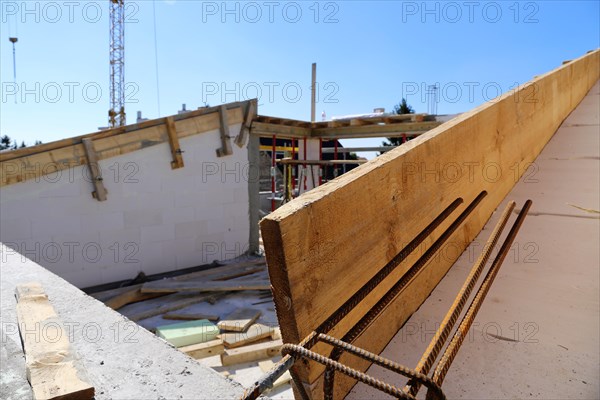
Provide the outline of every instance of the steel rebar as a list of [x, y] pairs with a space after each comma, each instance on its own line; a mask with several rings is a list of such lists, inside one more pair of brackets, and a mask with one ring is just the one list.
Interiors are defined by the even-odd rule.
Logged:
[[[474, 287], [490, 257], [508, 221], [515, 206], [515, 201], [510, 201], [503, 212], [490, 237], [477, 260], [474, 264], [461, 289], [438, 329], [416, 367], [415, 370], [423, 374], [427, 375], [449, 336], [469, 297]], [[416, 380], [410, 380], [403, 389], [415, 397], [420, 387], [420, 382]]]
[[[532, 200], [527, 200], [502, 245], [474, 298], [462, 320], [450, 343], [443, 354], [433, 374], [433, 379], [437, 384], [441, 386], [450, 366], [453, 361], [471, 326], [505, 258], [508, 253], [532, 203]], [[427, 392], [427, 400], [435, 399], [435, 394]]]
[[[433, 256], [466, 219], [479, 204], [488, 193], [483, 190], [465, 209], [415, 263], [400, 279], [359, 321], [342, 339], [345, 342], [352, 343], [360, 334], [366, 330], [377, 317], [417, 275]], [[325, 372], [323, 390], [325, 400], [332, 400], [333, 396], [334, 368], [327, 368]], [[342, 354], [340, 349], [336, 348], [331, 351], [330, 358], [334, 361], [338, 361]]]

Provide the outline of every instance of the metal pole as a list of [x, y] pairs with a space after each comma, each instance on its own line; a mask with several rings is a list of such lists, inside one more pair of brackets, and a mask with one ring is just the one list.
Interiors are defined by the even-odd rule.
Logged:
[[311, 97], [311, 122], [315, 122], [316, 118], [316, 63], [312, 64]]
[[271, 211], [275, 211], [275, 200], [276, 180], [275, 182], [276, 176], [276, 169], [275, 171], [276, 165], [276, 135], [273, 135], [272, 140], [272, 155], [271, 178], [271, 186], [272, 190], [271, 207]]

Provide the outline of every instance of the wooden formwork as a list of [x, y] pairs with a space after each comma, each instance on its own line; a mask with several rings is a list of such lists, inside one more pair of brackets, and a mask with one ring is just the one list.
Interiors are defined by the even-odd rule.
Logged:
[[[99, 161], [155, 145], [167, 142], [171, 148], [172, 157], [171, 168], [180, 168], [184, 166], [182, 152], [186, 150], [180, 148], [179, 139], [214, 130], [221, 130], [223, 148], [215, 149], [220, 155], [228, 155], [231, 147], [229, 133], [225, 131], [229, 125], [242, 124], [240, 132], [235, 132], [235, 143], [243, 146], [248, 134], [250, 124], [256, 113], [256, 99], [243, 102], [232, 103], [218, 107], [202, 108], [182, 114], [142, 122], [130, 125], [7, 152], [0, 153], [0, 187], [32, 179], [39, 179], [44, 175], [53, 174], [76, 166], [89, 164], [93, 178], [98, 167], [92, 166]], [[102, 181], [94, 178], [95, 182]]]

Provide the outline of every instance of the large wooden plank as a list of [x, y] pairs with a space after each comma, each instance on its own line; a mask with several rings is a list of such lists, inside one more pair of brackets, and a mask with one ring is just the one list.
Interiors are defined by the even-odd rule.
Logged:
[[69, 336], [42, 287], [39, 283], [30, 283], [17, 286], [16, 290], [17, 304], [16, 308], [21, 338], [24, 346], [28, 379], [32, 387], [34, 399], [93, 399], [95, 391], [94, 387], [84, 380], [86, 374], [81, 364], [77, 359], [69, 345]]
[[[439, 253], [354, 343], [376, 354], [380, 352], [414, 311], [419, 307], [465, 248], [479, 232], [497, 206], [527, 169], [564, 119], [577, 105], [599, 77], [600, 51], [594, 51], [465, 114], [290, 202], [262, 220], [261, 226], [275, 302], [284, 342], [298, 343], [337, 309], [458, 196], [466, 200], [431, 236], [424, 245], [429, 246], [479, 192], [485, 190], [489, 193], [477, 209], [453, 235]], [[424, 251], [418, 249], [344, 320], [331, 333], [340, 338], [406, 271]], [[323, 368], [313, 362], [297, 364], [300, 376], [315, 397], [323, 396], [319, 390]], [[343, 398], [356, 382], [337, 373], [335, 383], [335, 398]], [[344, 357], [341, 361], [364, 372], [369, 363], [354, 357]], [[328, 346], [315, 346], [316, 350], [328, 354]]]

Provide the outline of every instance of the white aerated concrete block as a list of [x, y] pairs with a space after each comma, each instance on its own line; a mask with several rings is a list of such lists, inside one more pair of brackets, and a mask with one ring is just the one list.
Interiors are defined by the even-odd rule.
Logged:
[[[134, 278], [139, 271], [150, 274], [191, 267], [235, 257], [247, 249], [249, 236], [248, 151], [233, 145], [233, 155], [217, 158], [215, 150], [221, 146], [219, 131], [215, 130], [180, 139], [185, 167], [172, 170], [169, 144], [164, 143], [100, 161], [104, 185], [108, 192], [106, 201], [100, 202], [92, 197], [93, 188], [87, 166], [80, 166], [42, 177], [3, 187], [0, 208], [0, 240], [8, 245], [12, 243], [18, 250], [77, 286], [83, 287]], [[229, 127], [232, 133], [240, 131], [238, 125]]]

